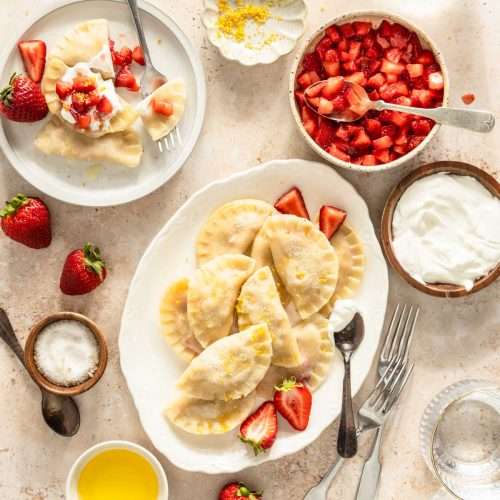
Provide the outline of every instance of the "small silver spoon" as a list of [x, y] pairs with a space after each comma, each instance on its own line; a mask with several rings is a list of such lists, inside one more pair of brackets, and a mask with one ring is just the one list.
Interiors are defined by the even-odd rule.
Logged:
[[342, 410], [337, 442], [337, 450], [340, 456], [347, 458], [353, 457], [357, 452], [357, 436], [352, 403], [350, 361], [353, 352], [358, 348], [364, 337], [364, 322], [362, 316], [358, 313], [356, 313], [350, 323], [343, 329], [334, 333], [334, 337], [335, 345], [343, 355], [345, 372], [343, 382]]
[[327, 80], [321, 80], [310, 85], [304, 92], [304, 99], [307, 106], [313, 111], [323, 117], [332, 120], [342, 122], [351, 122], [362, 118], [368, 111], [373, 110], [379, 111], [384, 110], [390, 110], [408, 113], [429, 118], [439, 123], [485, 133], [490, 131], [494, 128], [495, 122], [495, 116], [490, 112], [478, 110], [471, 110], [460, 108], [441, 107], [435, 108], [422, 108], [406, 106], [390, 103], [380, 100], [371, 101], [365, 89], [361, 85], [344, 80], [344, 83], [348, 88], [354, 100], [349, 108], [341, 111], [334, 111], [327, 115], [319, 113], [317, 109], [309, 101], [308, 96], [308, 90], [316, 86], [326, 84]]
[[[74, 435], [78, 432], [80, 424], [80, 413], [75, 401], [70, 397], [56, 395], [40, 388], [42, 395], [42, 413], [45, 421], [49, 427], [57, 433], [63, 436], [69, 437]], [[5, 311], [0, 308], [0, 336], [18, 357], [23, 366], [25, 366], [23, 350], [15, 334], [9, 319]]]

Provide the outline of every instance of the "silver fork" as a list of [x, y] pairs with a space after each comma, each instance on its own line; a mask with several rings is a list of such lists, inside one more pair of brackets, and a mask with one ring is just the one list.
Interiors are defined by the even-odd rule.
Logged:
[[[395, 361], [403, 363], [408, 363], [408, 356], [414, 334], [416, 322], [420, 311], [419, 307], [407, 306], [398, 304], [391, 321], [382, 350], [380, 354], [378, 369], [379, 375], [382, 379], [391, 368], [391, 364]], [[364, 464], [358, 485], [356, 496], [356, 500], [374, 500], [379, 483], [381, 470], [380, 453], [380, 449], [385, 421], [377, 427], [375, 439], [370, 454], [367, 458]]]
[[[144, 54], [145, 64], [145, 70], [140, 82], [141, 86], [141, 96], [145, 99], [153, 93], [160, 84], [167, 81], [167, 77], [162, 73], [156, 69], [152, 62], [142, 23], [140, 16], [137, 0], [127, 0], [138, 35], [141, 46]], [[164, 137], [155, 142], [161, 154], [162, 152], [175, 150], [177, 146], [182, 144], [182, 139], [179, 128], [177, 126]]]
[[[367, 430], [380, 427], [386, 419], [402, 391], [413, 369], [413, 365], [408, 366], [407, 354], [411, 343], [411, 336], [405, 334], [405, 325], [398, 321], [400, 306], [398, 305], [393, 316], [381, 353], [379, 363], [383, 362], [386, 368], [376, 387], [358, 411], [358, 417], [359, 425], [357, 429], [358, 436]], [[340, 457], [317, 485], [310, 489], [303, 500], [325, 500], [329, 487], [341, 468], [346, 459]], [[374, 402], [382, 413], [374, 413], [371, 409]], [[386, 354], [393, 355], [401, 352], [401, 356], [394, 356], [390, 361]]]

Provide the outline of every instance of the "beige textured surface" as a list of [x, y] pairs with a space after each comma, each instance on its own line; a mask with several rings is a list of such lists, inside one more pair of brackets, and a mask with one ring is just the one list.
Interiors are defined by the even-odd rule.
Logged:
[[[117, 338], [120, 315], [131, 274], [150, 239], [191, 193], [212, 180], [271, 159], [293, 157], [316, 159], [294, 128], [287, 101], [288, 70], [293, 56], [288, 56], [269, 67], [245, 68], [224, 61], [205, 39], [199, 18], [202, 0], [154, 0], [156, 4], [172, 15], [201, 51], [208, 82], [207, 116], [201, 138], [189, 161], [170, 183], [141, 201], [115, 208], [98, 209], [73, 207], [45, 197], [53, 214], [55, 239], [49, 249], [33, 251], [0, 236], [0, 306], [6, 308], [23, 342], [31, 325], [44, 314], [66, 309], [84, 312], [102, 326], [110, 344], [110, 362], [102, 381], [90, 392], [78, 398], [83, 418], [80, 434], [70, 440], [53, 435], [40, 419], [38, 390], [7, 349], [0, 345], [0, 498], [7, 500], [62, 500], [65, 475], [74, 459], [90, 445], [106, 439], [130, 439], [153, 449], [142, 430], [118, 365]], [[420, 455], [417, 431], [420, 417], [429, 399], [446, 385], [466, 377], [500, 378], [500, 281], [473, 297], [448, 301], [429, 298], [409, 288], [399, 277], [391, 273], [390, 305], [404, 300], [419, 304], [423, 309], [413, 352], [418, 366], [403, 401], [386, 433], [383, 448], [384, 465], [379, 500], [413, 500], [429, 498], [437, 488]], [[334, 15], [353, 9], [384, 7], [409, 18], [423, 27], [444, 51], [451, 75], [451, 104], [461, 105], [460, 96], [468, 91], [477, 94], [475, 106], [500, 112], [500, 70], [498, 66], [500, 3], [492, 0], [422, 0], [416, 2], [353, 0], [310, 0], [307, 34]], [[322, 475], [335, 457], [336, 424], [332, 426], [310, 447], [288, 458], [246, 471], [236, 476], [265, 491], [265, 499], [298, 500]], [[88, 240], [100, 245], [110, 267], [110, 276], [98, 291], [78, 299], [60, 295], [57, 282], [65, 253]], [[415, 164], [441, 159], [465, 160], [491, 171], [500, 172], [500, 127], [487, 137], [452, 129], [442, 129], [428, 150]], [[171, 485], [172, 499], [213, 498], [229, 476], [211, 477], [186, 473], [163, 461]], [[391, 187], [409, 170], [410, 166], [398, 171], [376, 176], [344, 174], [368, 201], [373, 221], [378, 225], [383, 203]], [[15, 173], [0, 153], [0, 200], [20, 192], [38, 194]], [[352, 499], [360, 461], [348, 464], [328, 495], [330, 499]], [[31, 0], [19, 0], [3, 5], [0, 31], [14, 27], [18, 18], [30, 15]], [[371, 388], [373, 378], [364, 385], [361, 397]]]

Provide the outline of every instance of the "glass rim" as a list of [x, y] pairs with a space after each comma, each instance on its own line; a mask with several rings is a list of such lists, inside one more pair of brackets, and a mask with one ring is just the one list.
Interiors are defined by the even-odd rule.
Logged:
[[456, 500], [465, 500], [461, 497], [448, 486], [439, 472], [439, 468], [436, 462], [434, 451], [434, 447], [437, 431], [439, 426], [442, 422], [444, 415], [451, 406], [465, 399], [474, 393], [481, 393], [493, 389], [500, 390], [500, 386], [493, 382], [484, 382], [490, 386], [471, 389], [465, 393], [449, 402], [441, 411], [432, 432], [430, 455], [430, 458], [435, 476], [441, 484]]

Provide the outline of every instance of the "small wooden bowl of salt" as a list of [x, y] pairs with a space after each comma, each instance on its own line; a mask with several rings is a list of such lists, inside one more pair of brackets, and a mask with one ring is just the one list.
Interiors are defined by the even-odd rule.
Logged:
[[72, 312], [60, 312], [46, 317], [33, 326], [26, 342], [25, 351], [25, 360], [26, 366], [32, 378], [39, 386], [52, 393], [64, 396], [72, 396], [83, 393], [95, 385], [103, 374], [107, 364], [107, 344], [103, 335], [95, 323], [88, 318], [80, 314]]

